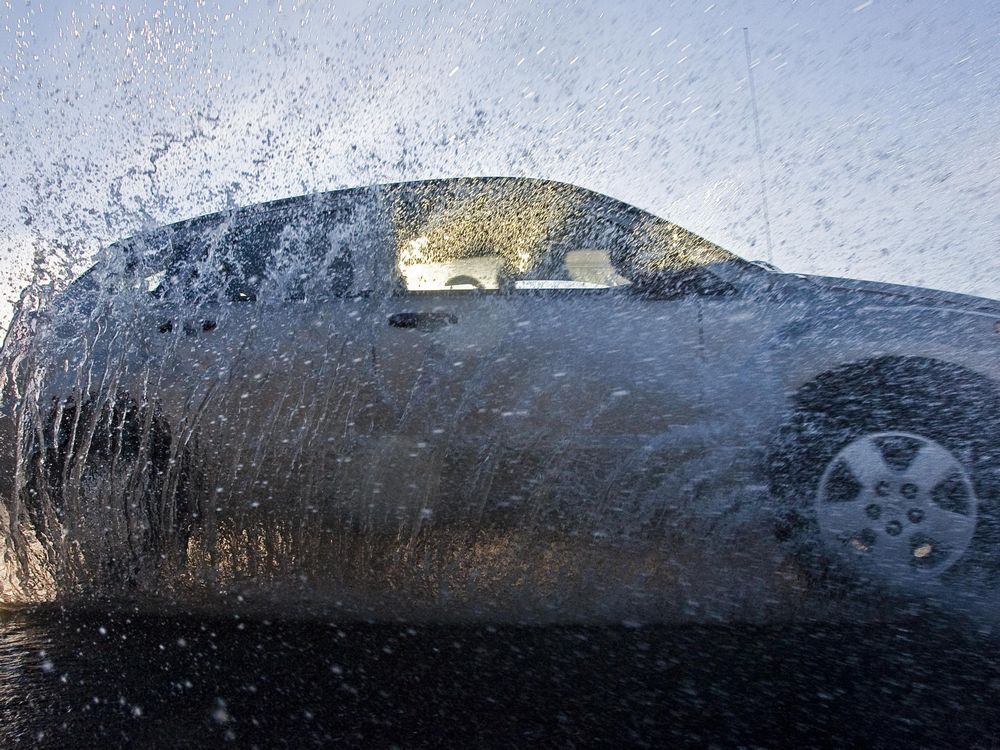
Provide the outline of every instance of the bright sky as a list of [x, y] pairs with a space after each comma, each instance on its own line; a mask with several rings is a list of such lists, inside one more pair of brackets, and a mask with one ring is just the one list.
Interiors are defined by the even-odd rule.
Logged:
[[969, 1], [833, 0], [754, 2], [583, 0], [562, 3], [428, 0], [399, 3], [158, 3], [126, 9], [110, 2], [87, 4], [36, 2], [0, 8], [0, 223], [0, 328], [5, 324], [11, 302], [37, 266], [81, 265], [94, 247], [155, 224], [281, 196], [367, 183], [466, 174], [530, 175], [568, 181], [621, 198], [683, 225], [748, 258], [767, 256], [742, 28], [750, 28], [776, 264], [785, 270], [876, 279], [1000, 297], [1000, 3]]

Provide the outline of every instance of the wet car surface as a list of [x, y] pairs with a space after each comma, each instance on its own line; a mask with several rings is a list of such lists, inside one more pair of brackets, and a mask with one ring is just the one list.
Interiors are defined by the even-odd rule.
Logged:
[[0, 696], [0, 740], [10, 746], [278, 747], [345, 746], [827, 746], [992, 746], [1000, 732], [998, 646], [997, 302], [923, 290], [790, 275], [744, 261], [666, 221], [577, 187], [543, 181], [473, 179], [394, 185], [299, 198], [184, 222], [122, 242], [47, 309], [20, 318], [4, 350], [5, 550], [0, 662], [9, 690]]
[[16, 325], [6, 348], [3, 437], [10, 560], [6, 597], [17, 602], [128, 594], [202, 605], [229, 592], [311, 611], [348, 610], [363, 616], [575, 622], [675, 620], [723, 610], [752, 622], [825, 612], [824, 591], [846, 589], [875, 602], [988, 599], [997, 586], [998, 474], [997, 302], [941, 292], [782, 274], [741, 259], [676, 225], [591, 191], [542, 179], [470, 178], [378, 186], [296, 198], [182, 222], [123, 241], [41, 315]]

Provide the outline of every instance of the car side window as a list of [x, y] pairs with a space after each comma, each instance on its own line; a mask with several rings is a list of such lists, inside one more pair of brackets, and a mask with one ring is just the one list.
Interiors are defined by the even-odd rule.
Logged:
[[161, 258], [155, 257], [143, 265], [143, 285], [150, 294], [165, 301], [195, 304], [218, 301], [225, 284], [225, 266], [221, 259], [221, 251], [225, 230], [220, 221], [190, 223], [177, 229], [169, 240]]
[[329, 213], [308, 210], [279, 211], [237, 223], [228, 239], [228, 256], [224, 261], [227, 297], [231, 301], [315, 301], [348, 295], [352, 292], [353, 271], [351, 243], [342, 241], [336, 222]]
[[368, 294], [467, 292], [509, 293], [542, 291], [579, 292], [623, 289], [654, 296], [731, 294], [734, 288], [715, 273], [733, 257], [691, 232], [614, 200], [559, 183], [500, 178], [495, 180], [460, 180], [441, 185], [438, 181], [342, 191], [206, 217], [166, 228], [167, 239], [152, 243], [163, 249], [143, 250], [136, 286], [156, 296], [190, 303], [223, 301], [276, 303]]
[[265, 287], [274, 297], [289, 301], [316, 300], [345, 296], [351, 293], [353, 279], [352, 248], [349, 244], [338, 241], [337, 233], [325, 216], [308, 221], [294, 221], [275, 228], [270, 245], [270, 261], [266, 270]]
[[348, 295], [353, 292], [354, 269], [351, 243], [343, 241], [333, 216], [328, 213], [310, 210], [290, 210], [286, 208], [218, 219], [193, 227], [181, 227], [173, 238], [164, 265], [144, 269], [141, 283], [154, 296], [200, 302], [310, 301]]
[[525, 278], [513, 279], [512, 284], [514, 289], [537, 290], [555, 289], [564, 290], [580, 290], [605, 289], [628, 286], [630, 282], [616, 271], [607, 250], [582, 247], [584, 248], [566, 251], [562, 256], [560, 266], [556, 272], [527, 274]]
[[403, 203], [397, 219], [396, 267], [399, 291], [406, 293], [433, 292], [512, 292], [536, 290], [592, 290], [627, 286], [630, 281], [616, 271], [609, 250], [596, 241], [581, 193], [565, 186], [511, 181], [472, 184], [453, 191], [432, 190], [423, 195], [416, 187]]

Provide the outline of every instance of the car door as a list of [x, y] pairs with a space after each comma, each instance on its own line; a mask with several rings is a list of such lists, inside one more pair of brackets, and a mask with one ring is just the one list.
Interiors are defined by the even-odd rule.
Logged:
[[477, 220], [477, 231], [465, 237], [456, 219], [435, 239], [433, 221], [425, 219], [420, 230], [397, 237], [397, 292], [388, 298], [377, 351], [377, 371], [395, 406], [395, 425], [385, 439], [386, 451], [372, 464], [381, 483], [389, 482], [402, 518], [458, 524], [474, 533], [489, 528], [584, 529], [602, 533], [601, 525], [624, 517], [625, 482], [642, 471], [635, 464], [657, 460], [642, 453], [681, 455], [662, 446], [665, 433], [695, 423], [699, 415], [697, 303], [688, 298], [665, 302], [629, 292], [629, 281], [616, 273], [608, 248], [594, 244], [592, 231], [574, 239], [570, 225], [533, 233], [547, 240], [532, 248], [516, 246], [527, 258], [522, 268], [512, 268], [502, 246], [506, 236], [481, 238], [490, 218]]
[[[661, 509], [648, 504], [645, 496], [653, 485], [667, 483], [666, 473], [689, 459], [691, 436], [699, 428], [702, 415], [697, 303], [693, 298], [657, 300], [633, 293], [623, 279], [616, 284], [609, 263], [602, 282], [567, 283], [565, 278], [524, 280], [511, 294], [499, 299], [511, 324], [504, 345], [504, 368], [495, 370], [480, 398], [480, 408], [494, 419], [477, 429], [490, 434], [496, 460], [485, 512], [506, 520], [516, 517], [539, 532], [590, 538], [641, 536], [662, 517]], [[586, 250], [591, 257], [602, 253]]]

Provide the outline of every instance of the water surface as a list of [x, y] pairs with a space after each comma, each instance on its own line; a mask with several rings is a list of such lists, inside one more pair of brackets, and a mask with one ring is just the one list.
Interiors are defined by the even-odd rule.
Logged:
[[576, 747], [587, 746], [825, 746], [829, 745], [995, 747], [1000, 733], [1000, 667], [995, 658], [1000, 639], [964, 623], [915, 619], [889, 625], [799, 624], [792, 626], [690, 625], [643, 627], [531, 627], [447, 626], [232, 619], [91, 612], [5, 613], [0, 620], [0, 744], [4, 747], [123, 747], [506, 746]]

